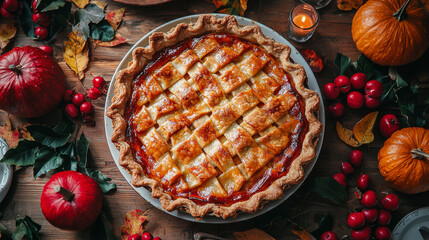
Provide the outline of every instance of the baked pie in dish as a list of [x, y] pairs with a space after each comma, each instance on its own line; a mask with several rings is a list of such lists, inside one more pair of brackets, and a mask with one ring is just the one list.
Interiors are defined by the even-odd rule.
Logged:
[[258, 26], [240, 26], [232, 15], [220, 19], [210, 15], [202, 15], [195, 23], [178, 25], [167, 33], [154, 33], [149, 39], [149, 45], [144, 48], [136, 48], [133, 52], [133, 59], [126, 68], [118, 73], [114, 86], [114, 96], [106, 114], [112, 119], [113, 128], [112, 141], [120, 152], [119, 164], [131, 173], [133, 185], [146, 187], [151, 190], [152, 197], [159, 198], [163, 208], [169, 211], [177, 209], [188, 212], [197, 219], [209, 214], [224, 218], [233, 217], [242, 212], [254, 212], [268, 201], [280, 198], [287, 186], [299, 183], [304, 177], [304, 166], [315, 158], [315, 145], [322, 127], [316, 116], [320, 101], [317, 93], [305, 87], [306, 77], [303, 67], [290, 61], [290, 48], [265, 37]]

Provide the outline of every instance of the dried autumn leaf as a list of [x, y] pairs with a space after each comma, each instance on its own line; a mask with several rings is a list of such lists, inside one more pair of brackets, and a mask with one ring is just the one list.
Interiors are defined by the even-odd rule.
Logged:
[[105, 42], [101, 41], [97, 41], [97, 45], [99, 46], [108, 47], [113, 47], [123, 43], [126, 43], [127, 41], [127, 39], [123, 37], [118, 33], [115, 33], [115, 36], [113, 40]]
[[73, 3], [79, 8], [84, 8], [88, 3], [89, 5], [89, 0], [72, 0]]
[[25, 124], [21, 127], [20, 126], [19, 132], [22, 139], [26, 139], [32, 141], [34, 141], [34, 139], [31, 135], [27, 129], [27, 125], [28, 126], [32, 124], [27, 123]]
[[4, 126], [0, 126], [0, 137], [4, 138], [6, 141], [9, 147], [9, 148], [13, 148], [17, 146], [19, 141], [20, 134], [18, 130], [19, 129], [12, 129], [12, 126], [9, 117], [6, 117], [4, 120], [5, 124]]
[[105, 18], [113, 28], [116, 31], [121, 23], [125, 12], [125, 8], [119, 8], [121, 9], [116, 9], [113, 11], [106, 12], [106, 14]]
[[353, 9], [357, 9], [363, 4], [363, 0], [337, 0], [337, 6], [339, 10], [346, 11], [351, 11]]
[[236, 15], [242, 16], [247, 8], [247, 0], [212, 0], [216, 7], [216, 12], [221, 13]]
[[313, 72], [321, 72], [324, 66], [323, 60], [321, 58], [314, 50], [310, 49], [304, 49], [300, 50], [301, 55], [302, 55], [311, 68]]
[[233, 234], [236, 240], [262, 240], [260, 239], [269, 240], [276, 240], [273, 237], [261, 230], [256, 228], [250, 230], [242, 232], [234, 232]]
[[107, 4], [106, 2], [98, 1], [91, 1], [91, 3], [93, 3], [103, 10], [106, 8]]
[[147, 218], [147, 214], [148, 210], [144, 211], [142, 211], [138, 209], [134, 209], [126, 214], [124, 221], [124, 225], [122, 225], [120, 229], [121, 233], [121, 236], [122, 240], [127, 240], [129, 235], [137, 234], [142, 235], [144, 232], [145, 227], [148, 223]]
[[2, 50], [7, 46], [10, 41], [16, 34], [16, 30], [17, 30], [14, 22], [9, 22], [0, 25], [0, 49]]
[[372, 132], [374, 125], [375, 122], [378, 115], [378, 112], [372, 112], [367, 115], [356, 124], [353, 129], [353, 133], [356, 140], [361, 144], [366, 144], [370, 143], [374, 140], [374, 136]]
[[353, 132], [350, 130], [344, 127], [337, 121], [336, 126], [337, 133], [339, 137], [339, 138], [347, 144], [353, 147], [357, 147], [361, 145], [359, 143], [355, 138], [354, 140]]
[[302, 240], [316, 240], [315, 238], [302, 227], [296, 224], [292, 224], [291, 227], [291, 231], [296, 235]]
[[75, 31], [68, 34], [68, 40], [64, 42], [64, 58], [68, 66], [73, 70], [80, 80], [84, 78], [84, 72], [89, 62], [89, 50], [87, 42]]

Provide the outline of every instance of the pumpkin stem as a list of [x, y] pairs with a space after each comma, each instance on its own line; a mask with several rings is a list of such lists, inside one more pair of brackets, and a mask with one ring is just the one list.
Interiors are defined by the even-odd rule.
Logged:
[[55, 185], [54, 187], [54, 191], [61, 194], [63, 197], [63, 199], [69, 202], [74, 198], [75, 194], [72, 192], [66, 189], [59, 185]]
[[22, 66], [20, 65], [10, 64], [8, 68], [14, 72], [14, 73], [18, 75], [20, 74], [22, 70]]
[[410, 2], [410, 0], [406, 0], [406, 2], [402, 5], [398, 11], [393, 14], [393, 15], [397, 20], [401, 21], [407, 18], [406, 10]]
[[426, 160], [424, 159], [429, 160], [429, 154], [425, 153], [421, 148], [419, 148], [411, 150], [412, 156], [415, 159]]

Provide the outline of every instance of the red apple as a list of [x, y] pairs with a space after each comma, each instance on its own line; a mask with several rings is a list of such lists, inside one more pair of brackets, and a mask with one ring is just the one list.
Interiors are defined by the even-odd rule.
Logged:
[[353, 75], [352, 76], [350, 79], [351, 84], [354, 89], [359, 89], [363, 88], [368, 80], [365, 74], [363, 73], [357, 73]]
[[371, 80], [367, 82], [365, 86], [365, 91], [367, 95], [373, 98], [377, 98], [381, 97], [381, 96], [383, 92], [383, 87], [382, 83], [376, 80]]
[[396, 131], [400, 129], [399, 121], [397, 117], [395, 115], [391, 114], [386, 114], [388, 115], [385, 115], [381, 118], [379, 127], [380, 129], [381, 134], [385, 137], [388, 138]]

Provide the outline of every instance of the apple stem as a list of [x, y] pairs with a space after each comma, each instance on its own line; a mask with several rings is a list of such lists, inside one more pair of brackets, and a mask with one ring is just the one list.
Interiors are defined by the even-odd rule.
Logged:
[[419, 148], [411, 150], [412, 156], [415, 159], [425, 160], [429, 160], [429, 154], [425, 153], [421, 148]]
[[75, 194], [72, 192], [66, 189], [59, 185], [55, 185], [54, 187], [54, 191], [61, 194], [63, 197], [63, 199], [69, 202], [74, 198]]
[[394, 17], [399, 21], [401, 21], [407, 18], [407, 15], [406, 10], [410, 2], [410, 0], [406, 0], [406, 2], [402, 5], [398, 11], [393, 14]]
[[22, 70], [22, 66], [20, 65], [11, 64], [7, 67], [14, 72], [14, 73], [18, 75], [20, 74]]

